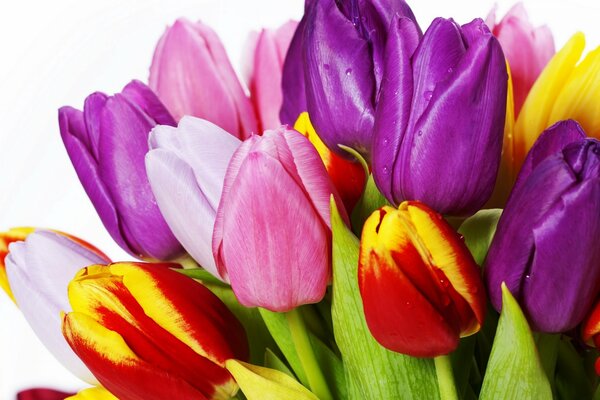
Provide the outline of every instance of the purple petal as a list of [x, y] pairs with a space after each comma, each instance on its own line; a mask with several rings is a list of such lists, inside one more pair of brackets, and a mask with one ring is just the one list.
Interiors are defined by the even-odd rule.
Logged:
[[281, 122], [290, 126], [294, 125], [299, 115], [307, 110], [304, 70], [304, 32], [307, 17], [305, 12], [304, 18], [300, 21], [292, 39], [283, 64], [281, 87], [283, 96], [281, 109], [279, 115]]
[[141, 82], [136, 80], [134, 80], [125, 86], [121, 93], [131, 103], [135, 104], [143, 110], [145, 114], [146, 114], [152, 118], [156, 124], [176, 126], [176, 122], [166, 108], [160, 101], [154, 92], [147, 86]]
[[45, 231], [36, 231], [28, 236], [26, 241], [11, 243], [9, 254], [6, 258], [6, 269], [9, 281], [19, 308], [38, 337], [42, 342], [62, 364], [77, 376], [86, 381], [93, 384], [97, 382], [95, 378], [70, 348], [62, 334], [60, 312], [71, 310], [67, 294], [67, 286], [78, 270], [89, 265], [106, 263], [110, 262], [69, 239], [53, 232]]
[[391, 25], [386, 49], [385, 70], [385, 77], [382, 81], [380, 96], [375, 122], [372, 157], [374, 177], [378, 187], [388, 199], [394, 199], [393, 186], [394, 165], [410, 119], [413, 85], [411, 59], [419, 41], [418, 27], [409, 19], [400, 17]]

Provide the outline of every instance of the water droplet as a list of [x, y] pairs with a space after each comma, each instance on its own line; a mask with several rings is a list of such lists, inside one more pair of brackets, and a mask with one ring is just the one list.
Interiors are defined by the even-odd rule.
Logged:
[[384, 166], [383, 171], [384, 174], [388, 174], [389, 172], [389, 170], [387, 166]]
[[322, 66], [324, 66], [324, 69], [329, 70], [330, 69], [330, 65], [326, 63]]
[[420, 129], [417, 133], [418, 136], [422, 136], [423, 135], [423, 131], [421, 130]]
[[449, 73], [451, 73], [455, 70], [451, 67], [449, 67], [447, 71]]
[[526, 275], [525, 278], [526, 279], [530, 279], [530, 275]]
[[427, 91], [424, 93], [424, 97], [426, 101], [428, 101], [432, 98], [433, 92], [431, 91]]
[[388, 139], [384, 139], [383, 141], [383, 145], [386, 146], [389, 144], [389, 140]]
[[346, 69], [345, 74], [348, 76], [350, 76], [352, 72], [352, 70], [353, 69], [350, 68]]
[[395, 90], [397, 91], [394, 91], [394, 95], [398, 95], [399, 94], [399, 90]]

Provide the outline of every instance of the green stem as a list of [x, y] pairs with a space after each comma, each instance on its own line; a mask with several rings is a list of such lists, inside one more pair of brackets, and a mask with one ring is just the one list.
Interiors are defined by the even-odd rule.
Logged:
[[289, 325], [294, 345], [302, 366], [307, 377], [310, 388], [320, 400], [333, 400], [333, 398], [321, 369], [318, 363], [311, 344], [307, 329], [302, 316], [296, 308], [286, 313], [287, 320]]
[[447, 355], [439, 356], [434, 358], [435, 365], [440, 395], [440, 400], [458, 400], [450, 357]]
[[186, 253], [185, 255], [173, 261], [179, 264], [185, 269], [195, 269], [200, 268], [200, 266], [190, 255]]

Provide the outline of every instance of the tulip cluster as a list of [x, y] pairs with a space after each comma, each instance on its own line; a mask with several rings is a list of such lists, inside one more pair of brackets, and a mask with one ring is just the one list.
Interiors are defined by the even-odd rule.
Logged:
[[[600, 156], [597, 73], [600, 51], [593, 51], [577, 66], [584, 40], [578, 34], [556, 55], [550, 29], [533, 27], [520, 3], [496, 24], [495, 14], [463, 24], [438, 17], [423, 31], [405, 0], [306, 0], [302, 19], [249, 35], [241, 81], [216, 33], [207, 24], [178, 18], [161, 36], [152, 59], [148, 84], [134, 80], [113, 96], [98, 92], [86, 97], [82, 111], [66, 106], [59, 109], [58, 128], [74, 169], [108, 233], [134, 260], [113, 260], [92, 245], [72, 235], [44, 228], [15, 228], [0, 234], [0, 284], [46, 347], [69, 371], [91, 386], [68, 398], [86, 400], [232, 399], [242, 390], [244, 398], [328, 400], [406, 398], [550, 398], [590, 398], [600, 385], [586, 370], [585, 358], [596, 356], [600, 341]], [[18, 399], [59, 399], [69, 394], [46, 389], [22, 390]]]

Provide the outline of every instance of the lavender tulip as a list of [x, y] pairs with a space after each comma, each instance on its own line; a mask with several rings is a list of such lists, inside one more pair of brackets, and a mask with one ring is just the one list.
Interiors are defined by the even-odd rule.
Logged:
[[507, 82], [508, 78], [502, 49], [482, 20], [478, 19], [461, 27], [453, 21], [440, 18], [436, 19], [419, 42], [417, 28], [410, 19], [399, 17], [394, 21], [389, 35], [384, 62], [384, 72], [376, 117], [373, 144], [373, 172], [376, 183], [388, 200], [396, 205], [405, 200], [420, 200], [440, 213], [456, 215], [469, 215], [482, 207], [492, 193], [500, 161], [506, 105]]
[[59, 110], [59, 122], [62, 139], [81, 182], [106, 228], [116, 242], [125, 250], [136, 257], [161, 260], [169, 260], [178, 257], [183, 251], [160, 213], [149, 184], [144, 165], [144, 157], [148, 149], [148, 136], [151, 129], [157, 124], [175, 125], [174, 120], [152, 91], [141, 82], [133, 81], [125, 87], [121, 93], [110, 96], [98, 92], [91, 95], [86, 99], [83, 112], [70, 107], [64, 107]]
[[207, 270], [217, 277], [223, 279], [216, 268], [212, 252], [212, 236], [217, 209], [220, 199], [227, 167], [233, 154], [240, 144], [240, 140], [210, 122], [192, 117], [184, 117], [176, 128], [169, 126], [159, 125], [152, 131], [149, 139], [150, 151], [146, 156], [146, 166], [151, 186], [161, 211], [176, 237], [191, 256]]
[[317, 152], [311, 143], [299, 133], [283, 127], [276, 131], [267, 131], [261, 136], [254, 136], [244, 142], [234, 154], [227, 171], [213, 235], [213, 252], [217, 266], [222, 276], [228, 276], [235, 294], [241, 304], [250, 307], [259, 306], [274, 311], [288, 311], [302, 304], [319, 302], [323, 297], [330, 277], [331, 237], [329, 207], [330, 195], [334, 195], [341, 209], [342, 205]]
[[492, 302], [498, 311], [501, 306], [501, 283], [505, 282], [508, 288], [518, 301], [534, 329], [545, 332], [563, 332], [573, 328], [581, 322], [600, 290], [600, 248], [596, 242], [600, 234], [600, 141], [587, 137], [575, 121], [564, 121], [556, 124], [542, 134], [530, 151], [501, 217], [484, 266], [485, 279]]
[[394, 15], [400, 15], [415, 20], [413, 13], [403, 0], [314, 0], [307, 2], [304, 16], [291, 43], [284, 66], [283, 79], [284, 102], [280, 116], [284, 123], [293, 124], [301, 112], [308, 111], [316, 130], [323, 141], [331, 150], [344, 154], [337, 144], [349, 146], [368, 156], [370, 151], [375, 109], [377, 103], [388, 27]]
[[67, 285], [80, 269], [93, 264], [105, 264], [111, 261], [96, 249], [80, 240], [70, 238], [56, 232], [39, 230], [28, 235], [25, 241], [10, 243], [9, 252], [6, 258], [6, 269], [8, 280], [17, 304], [38, 338], [59, 361], [76, 376], [92, 384], [97, 382], [93, 375], [71, 349], [61, 333], [61, 312], [71, 310], [67, 294]]

